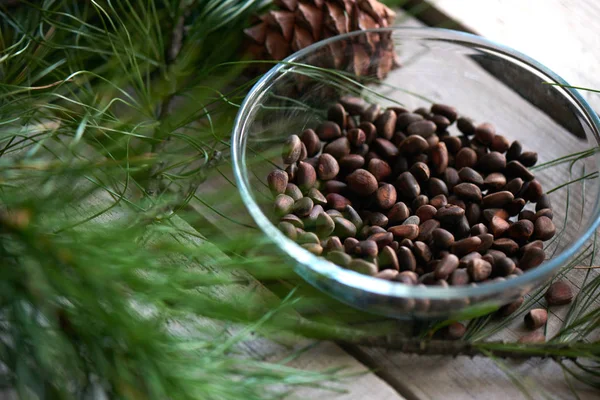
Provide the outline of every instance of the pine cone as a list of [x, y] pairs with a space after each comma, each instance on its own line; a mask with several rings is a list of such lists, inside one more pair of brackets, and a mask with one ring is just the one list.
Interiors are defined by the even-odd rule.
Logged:
[[[250, 38], [251, 42], [248, 48], [253, 58], [265, 60], [281, 60], [291, 54], [320, 40], [354, 31], [371, 29], [390, 26], [395, 18], [395, 13], [383, 4], [375, 0], [274, 0], [280, 9], [267, 12], [259, 17], [259, 22], [254, 26], [245, 30], [246, 35]], [[373, 75], [382, 80], [391, 69], [399, 65], [396, 60], [390, 33], [370, 33], [345, 41], [339, 41], [329, 45], [329, 51], [323, 53], [330, 60], [324, 60], [322, 66], [333, 67], [353, 73], [357, 76]]]

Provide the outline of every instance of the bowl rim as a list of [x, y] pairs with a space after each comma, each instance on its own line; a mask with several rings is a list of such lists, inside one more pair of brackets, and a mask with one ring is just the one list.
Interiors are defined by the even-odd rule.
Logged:
[[586, 231], [556, 257], [546, 261], [534, 269], [512, 279], [499, 282], [490, 282], [475, 286], [453, 287], [410, 286], [402, 283], [389, 281], [368, 276], [340, 267], [325, 259], [314, 255], [287, 237], [271, 223], [255, 201], [247, 184], [248, 178], [244, 162], [245, 148], [236, 145], [242, 142], [245, 132], [244, 128], [253, 106], [270, 85], [270, 81], [288, 64], [313, 52], [332, 42], [370, 33], [401, 32], [406, 35], [416, 36], [421, 39], [438, 39], [463, 43], [492, 50], [502, 56], [511, 58], [511, 62], [517, 61], [537, 70], [561, 86], [564, 91], [562, 95], [575, 102], [593, 130], [597, 141], [600, 146], [600, 119], [581, 95], [562, 78], [544, 65], [528, 56], [509, 47], [477, 35], [443, 28], [419, 27], [389, 27], [352, 32], [332, 37], [315, 43], [289, 56], [272, 67], [252, 88], [242, 103], [235, 119], [231, 144], [231, 154], [233, 162], [233, 171], [240, 195], [247, 209], [264, 234], [296, 261], [316, 274], [330, 278], [345, 286], [375, 295], [381, 295], [400, 298], [431, 299], [456, 299], [491, 295], [535, 283], [539, 279], [559, 268], [581, 248], [600, 224], [600, 196], [597, 197], [594, 207], [593, 220]]

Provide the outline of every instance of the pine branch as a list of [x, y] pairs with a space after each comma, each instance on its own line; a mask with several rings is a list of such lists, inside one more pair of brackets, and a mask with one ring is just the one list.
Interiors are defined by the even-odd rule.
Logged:
[[363, 337], [344, 341], [340, 343], [380, 348], [397, 351], [407, 354], [415, 354], [432, 356], [436, 355], [453, 356], [466, 356], [470, 357], [491, 355], [495, 357], [519, 359], [540, 358], [548, 358], [556, 360], [584, 358], [593, 358], [600, 362], [600, 345], [595, 343], [576, 342], [572, 343], [551, 343], [529, 344], [508, 343], [503, 341], [487, 342], [454, 341], [442, 340], [426, 340], [396, 336], [386, 336], [382, 337]]

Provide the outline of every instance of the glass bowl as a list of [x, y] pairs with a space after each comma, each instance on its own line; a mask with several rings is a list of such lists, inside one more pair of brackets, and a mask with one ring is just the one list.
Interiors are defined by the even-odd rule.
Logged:
[[[269, 70], [252, 89], [239, 110], [232, 137], [232, 156], [235, 176], [242, 199], [252, 217], [266, 236], [295, 261], [295, 271], [314, 286], [347, 304], [377, 314], [398, 318], [444, 317], [462, 311], [487, 310], [510, 302], [545, 282], [581, 253], [599, 221], [598, 181], [591, 173], [598, 170], [599, 119], [582, 97], [574, 90], [565, 87], [566, 82], [543, 65], [516, 51], [473, 35], [449, 30], [429, 28], [386, 28], [337, 36], [314, 44], [292, 55]], [[510, 279], [460, 286], [413, 286], [363, 275], [340, 267], [307, 251], [280, 232], [272, 222], [273, 199], [266, 184], [266, 176], [276, 166], [282, 166], [281, 147], [288, 136], [316, 126], [327, 118], [327, 109], [343, 95], [359, 96], [385, 106], [401, 106], [411, 110], [438, 102], [455, 106], [460, 114], [482, 122], [490, 122], [511, 141], [518, 139], [525, 149], [540, 153], [535, 175], [548, 193], [552, 201], [557, 235], [545, 244], [546, 261], [536, 268]], [[573, 156], [545, 169], [539, 165], [580, 152], [587, 157]], [[448, 129], [453, 136], [459, 134], [455, 124]]]

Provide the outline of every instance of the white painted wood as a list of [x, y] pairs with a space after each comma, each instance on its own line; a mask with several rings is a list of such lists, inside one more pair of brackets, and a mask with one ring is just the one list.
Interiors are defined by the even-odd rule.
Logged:
[[[598, 22], [600, 17], [600, 2], [591, 0], [433, 0], [434, 6], [483, 36], [509, 46], [526, 54], [543, 63], [567, 80], [571, 85], [600, 89], [600, 76], [599, 72], [600, 58], [600, 26]], [[600, 110], [600, 95], [581, 91], [582, 95], [589, 101], [596, 110]]]

